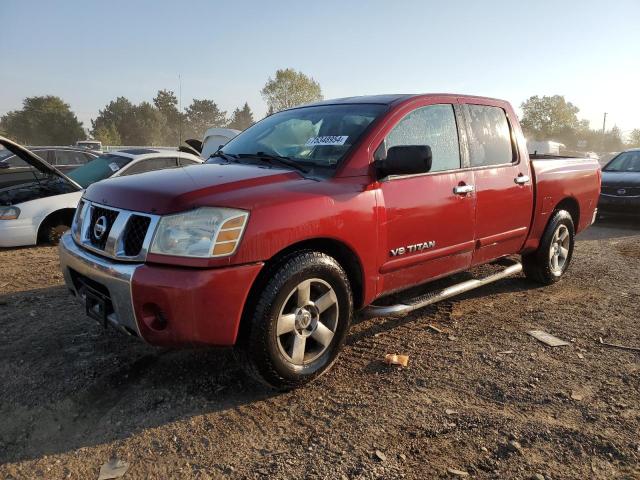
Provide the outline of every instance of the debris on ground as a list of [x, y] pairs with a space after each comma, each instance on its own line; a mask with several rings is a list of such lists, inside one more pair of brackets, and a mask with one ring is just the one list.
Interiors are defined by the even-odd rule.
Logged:
[[447, 471], [451, 474], [460, 477], [466, 477], [470, 474], [468, 472], [452, 468], [448, 468]]
[[539, 341], [549, 346], [554, 347], [561, 346], [565, 346], [569, 345], [569, 343], [554, 336], [546, 332], [539, 330], [531, 330], [526, 333], [535, 338]]
[[506, 350], [504, 351], [498, 352], [498, 355], [505, 355], [512, 354], [515, 352], [512, 350]]
[[606, 342], [601, 338], [603, 337], [599, 337], [599, 343], [603, 345], [608, 347], [621, 349], [625, 350], [632, 351], [640, 352], [640, 347], [625, 346], [625, 345], [610, 343]]
[[574, 400], [579, 401], [583, 400], [584, 396], [584, 395], [576, 391], [572, 391], [571, 394], [571, 398]]
[[129, 467], [128, 463], [115, 458], [110, 460], [106, 463], [101, 466], [99, 475], [98, 480], [105, 480], [121, 478], [125, 474]]
[[431, 324], [430, 324], [426, 327], [431, 330], [435, 332], [440, 334], [445, 333], [442, 330], [435, 326]]
[[453, 415], [458, 413], [457, 411], [450, 409], [446, 409], [445, 412], [448, 415]]
[[381, 461], [383, 462], [386, 461], [386, 456], [382, 451], [378, 450], [376, 450], [375, 453], [376, 457]]
[[514, 440], [510, 440], [508, 444], [508, 449], [513, 452], [520, 453], [522, 453], [522, 447], [520, 443], [518, 441]]
[[398, 365], [403, 367], [407, 367], [408, 366], [409, 356], [405, 355], [393, 354], [386, 354], [385, 357], [385, 363], [392, 365]]

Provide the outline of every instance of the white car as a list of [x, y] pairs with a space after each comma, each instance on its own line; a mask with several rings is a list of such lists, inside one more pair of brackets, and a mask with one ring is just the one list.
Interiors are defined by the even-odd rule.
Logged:
[[204, 162], [201, 158], [192, 154], [169, 149], [139, 148], [106, 153], [70, 172], [66, 175], [23, 147], [5, 138], [0, 137], [0, 144], [15, 154], [43, 174], [35, 177], [33, 182], [3, 188], [0, 184], [0, 247], [10, 247], [34, 245], [40, 242], [56, 244], [62, 235], [70, 226], [75, 210], [85, 188], [91, 184], [112, 177], [136, 174], [168, 168], [175, 168]]

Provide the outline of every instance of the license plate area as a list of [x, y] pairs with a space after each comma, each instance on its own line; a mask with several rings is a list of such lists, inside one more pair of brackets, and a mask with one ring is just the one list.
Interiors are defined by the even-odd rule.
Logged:
[[109, 296], [98, 291], [83, 283], [82, 288], [82, 292], [85, 304], [85, 312], [87, 316], [95, 320], [106, 328], [108, 323], [108, 316], [113, 310], [113, 308]]

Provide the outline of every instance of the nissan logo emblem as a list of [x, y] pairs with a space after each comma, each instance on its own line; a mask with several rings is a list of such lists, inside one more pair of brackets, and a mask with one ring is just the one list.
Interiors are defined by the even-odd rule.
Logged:
[[626, 193], [626, 189], [618, 189], [617, 192], [618, 195], [625, 195]]
[[96, 239], [99, 240], [102, 238], [106, 231], [107, 230], [108, 222], [107, 218], [104, 216], [100, 216], [96, 221], [93, 228], [93, 233]]

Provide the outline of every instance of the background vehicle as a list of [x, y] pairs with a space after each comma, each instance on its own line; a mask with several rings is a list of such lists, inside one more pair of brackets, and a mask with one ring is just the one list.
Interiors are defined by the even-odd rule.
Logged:
[[41, 242], [57, 243], [64, 232], [68, 230], [83, 189], [95, 182], [116, 176], [127, 176], [157, 170], [201, 163], [200, 157], [181, 152], [146, 149], [127, 150], [120, 152], [103, 155], [65, 175], [62, 171], [45, 162], [26, 149], [0, 136], [0, 144], [38, 172], [30, 183], [24, 183], [0, 189], [0, 247], [9, 247], [31, 245]]
[[102, 150], [102, 144], [100, 141], [94, 140], [83, 140], [81, 141], [77, 141], [75, 145], [77, 147], [91, 150], [99, 152], [103, 151]]
[[[54, 166], [63, 173], [67, 173], [79, 167], [96, 158], [100, 152], [92, 152], [82, 148], [54, 146], [49, 147], [45, 146], [40, 147], [31, 147], [30, 151], [34, 153], [47, 163]], [[0, 188], [27, 182], [34, 181], [41, 173], [35, 168], [10, 151], [3, 148], [0, 152]]]
[[632, 149], [616, 155], [602, 170], [602, 190], [598, 206], [599, 214], [603, 216], [607, 215], [640, 216], [640, 149]]
[[[430, 95], [387, 95], [331, 100], [275, 113], [244, 131], [201, 166], [94, 184], [86, 191], [70, 232], [60, 243], [60, 261], [67, 285], [84, 303], [88, 314], [103, 324], [111, 324], [154, 345], [234, 345], [243, 365], [263, 381], [280, 389], [306, 383], [332, 365], [346, 337], [354, 310], [377, 316], [398, 315], [521, 271], [537, 282], [548, 284], [558, 281], [570, 264], [575, 234], [590, 226], [595, 215], [600, 185], [600, 168], [594, 159], [530, 158], [515, 112], [506, 101], [468, 96], [438, 94]], [[507, 262], [496, 273], [393, 305], [379, 304], [380, 297], [497, 260]], [[524, 264], [504, 258], [520, 253]]]

